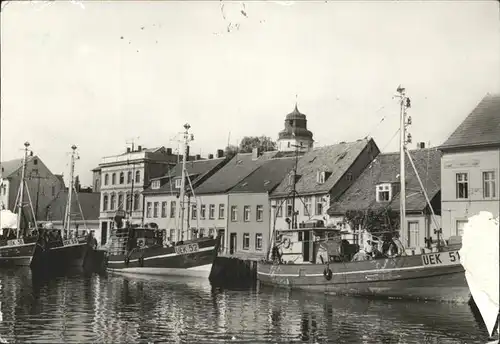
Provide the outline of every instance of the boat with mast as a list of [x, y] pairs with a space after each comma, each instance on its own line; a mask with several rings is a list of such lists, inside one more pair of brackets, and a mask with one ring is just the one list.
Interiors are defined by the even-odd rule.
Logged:
[[[328, 226], [304, 223], [299, 230], [308, 233], [303, 237], [312, 239], [313, 252], [319, 253], [310, 262], [298, 263], [284, 263], [280, 257], [280, 251], [285, 251], [295, 237], [292, 233], [298, 231], [296, 221], [291, 220], [291, 230], [273, 230], [270, 246], [270, 256], [257, 264], [257, 278], [264, 285], [299, 289], [343, 295], [376, 296], [394, 298], [423, 299], [441, 301], [466, 302], [470, 300], [470, 292], [465, 279], [464, 269], [460, 262], [459, 251], [442, 240], [440, 230], [435, 231], [438, 236], [438, 244], [432, 251], [409, 255], [399, 239], [399, 233], [405, 233], [406, 210], [405, 175], [405, 158], [407, 157], [416, 175], [428, 206], [434, 216], [430, 201], [406, 145], [407, 141], [406, 128], [407, 124], [407, 110], [411, 105], [404, 88], [399, 85], [396, 96], [400, 101], [400, 167], [399, 180], [400, 184], [399, 231], [389, 238], [379, 238], [367, 231], [363, 232], [365, 239], [365, 249], [342, 237], [342, 230]], [[292, 197], [301, 197], [295, 194], [295, 177], [292, 188]], [[366, 254], [376, 248], [379, 255]], [[435, 226], [439, 227], [433, 215]], [[375, 247], [374, 242], [378, 242], [378, 247]]]
[[32, 272], [37, 273], [45, 274], [49, 272], [63, 271], [69, 268], [79, 268], [84, 267], [84, 259], [88, 250], [92, 250], [92, 243], [88, 238], [86, 224], [84, 219], [85, 233], [79, 235], [78, 230], [72, 232], [71, 227], [73, 211], [73, 192], [79, 208], [80, 213], [83, 219], [83, 213], [78, 198], [78, 193], [76, 189], [74, 176], [75, 162], [79, 157], [76, 151], [77, 147], [73, 144], [72, 148], [70, 166], [70, 184], [68, 189], [68, 193], [62, 232], [49, 224], [39, 230], [40, 231], [36, 246], [34, 250], [30, 265]]
[[157, 275], [177, 275], [209, 278], [213, 262], [216, 257], [220, 243], [220, 236], [215, 237], [203, 237], [184, 240], [184, 224], [187, 213], [186, 209], [187, 202], [186, 188], [188, 184], [194, 197], [194, 191], [186, 169], [186, 163], [189, 151], [189, 142], [194, 140], [194, 135], [189, 133], [190, 125], [185, 123], [183, 135], [183, 153], [181, 173], [181, 182], [178, 200], [180, 204], [179, 209], [176, 214], [176, 227], [178, 241], [174, 243], [168, 242], [167, 238], [155, 226], [147, 228], [134, 226], [128, 221], [123, 226], [123, 221], [126, 217], [126, 213], [122, 210], [118, 210], [115, 215], [116, 230], [112, 235], [106, 262], [107, 270], [112, 272], [121, 273]]
[[[24, 142], [24, 155], [23, 155], [21, 171], [21, 179], [15, 204], [17, 209], [17, 214], [14, 214], [8, 210], [1, 210], [2, 230], [2, 238], [0, 241], [0, 267], [11, 266], [29, 266], [33, 250], [38, 237], [36, 231], [31, 231], [26, 225], [26, 220], [24, 210], [26, 206], [24, 196], [26, 192], [35, 228], [37, 223], [34, 209], [32, 203], [28, 185], [26, 181], [26, 173], [30, 142]], [[8, 221], [9, 217], [13, 221]]]

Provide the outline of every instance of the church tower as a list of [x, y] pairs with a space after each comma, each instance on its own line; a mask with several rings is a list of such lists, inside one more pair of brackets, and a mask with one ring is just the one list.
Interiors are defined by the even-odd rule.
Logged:
[[313, 148], [313, 135], [311, 131], [307, 130], [307, 124], [306, 115], [299, 112], [296, 103], [294, 111], [288, 114], [285, 119], [285, 129], [279, 132], [279, 136], [277, 142], [278, 150], [284, 152], [296, 150], [296, 145], [300, 145], [303, 147], [298, 150], [303, 152], [308, 151]]

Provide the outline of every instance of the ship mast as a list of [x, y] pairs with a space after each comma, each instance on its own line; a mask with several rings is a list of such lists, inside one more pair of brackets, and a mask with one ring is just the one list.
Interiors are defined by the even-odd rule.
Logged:
[[184, 130], [183, 135], [184, 141], [182, 166], [181, 177], [181, 182], [179, 198], [180, 206], [180, 211], [178, 212], [180, 216], [179, 223], [180, 221], [180, 232], [178, 236], [179, 240], [183, 240], [184, 232], [184, 222], [185, 202], [184, 198], [185, 198], [186, 168], [186, 162], [188, 158], [188, 152], [189, 142], [194, 141], [194, 135], [189, 133], [190, 126], [187, 122], [184, 126], [185, 132]]
[[25, 179], [27, 163], [28, 149], [30, 145], [30, 143], [25, 141], [24, 145], [25, 147], [23, 160], [22, 167], [22, 172], [20, 185], [18, 209], [17, 220], [17, 227], [16, 238], [19, 239], [20, 233], [21, 222], [23, 206], [24, 193]]
[[72, 147], [70, 173], [70, 183], [68, 197], [67, 201], [65, 218], [63, 234], [63, 238], [68, 238], [69, 233], [70, 229], [71, 215], [72, 195], [74, 187], [74, 177], [75, 159], [77, 159], [76, 152], [77, 147], [78, 146], [74, 145]]

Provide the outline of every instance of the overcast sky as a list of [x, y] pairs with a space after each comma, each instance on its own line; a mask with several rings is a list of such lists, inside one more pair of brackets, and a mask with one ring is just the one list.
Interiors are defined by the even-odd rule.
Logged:
[[245, 135], [267, 135], [275, 139], [282, 128], [285, 115], [293, 110], [297, 94], [299, 110], [307, 115], [308, 126], [319, 146], [371, 136], [383, 151], [398, 150], [397, 137], [390, 141], [398, 128], [398, 104], [391, 98], [399, 84], [403, 84], [412, 100], [410, 132], [415, 146], [418, 140], [440, 145], [487, 92], [500, 91], [500, 50], [498, 1], [391, 2], [289, 1], [251, 2], [201, 1], [197, 2], [141, 1], [73, 3], [67, 2], [2, 2], [1, 33], [1, 113], [2, 117], [1, 140], [2, 161], [19, 157], [26, 140], [53, 172], [67, 175], [70, 146], [75, 143], [81, 152], [76, 171], [85, 185], [91, 182], [91, 168], [99, 164], [101, 157], [124, 152], [127, 140], [133, 138], [145, 147], [178, 145], [172, 140], [188, 121], [195, 136], [191, 152], [205, 156], [227, 145], [229, 133], [233, 145]]

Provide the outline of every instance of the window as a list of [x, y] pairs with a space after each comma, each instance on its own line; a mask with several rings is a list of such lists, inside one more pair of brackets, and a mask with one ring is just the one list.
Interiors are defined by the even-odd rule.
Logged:
[[154, 202], [153, 215], [154, 218], [158, 218], [159, 212], [159, 202]]
[[250, 206], [246, 205], [244, 207], [244, 221], [246, 222], [250, 221]]
[[347, 181], [351, 181], [353, 180], [353, 176], [351, 172], [348, 172], [346, 175], [346, 179]]
[[459, 199], [467, 199], [468, 197], [468, 174], [466, 173], [457, 173], [456, 176], [456, 198]]
[[109, 181], [109, 175], [107, 174], [105, 174], [104, 179], [104, 185], [108, 185]]
[[140, 183], [141, 177], [140, 171], [136, 171], [135, 176], [135, 181], [136, 183]]
[[376, 186], [376, 201], [379, 202], [387, 202], [391, 200], [391, 184], [381, 184]]
[[211, 228], [209, 230], [209, 237], [212, 236], [214, 236], [214, 230], [215, 229]]
[[459, 236], [463, 236], [463, 233], [465, 225], [468, 221], [466, 220], [457, 220], [456, 223], [456, 235]]
[[325, 172], [319, 171], [317, 173], [317, 183], [322, 184], [325, 182]]
[[100, 180], [98, 179], [96, 179], [95, 182], [94, 186], [94, 190], [97, 190], [100, 184]]
[[250, 246], [250, 237], [249, 233], [244, 233], [243, 236], [243, 248], [244, 250], [248, 250]]
[[282, 217], [282, 201], [280, 200], [276, 200], [275, 205], [276, 206], [275, 211], [276, 212], [275, 215], [277, 217]]
[[37, 165], [38, 163], [38, 159], [34, 159], [33, 162], [34, 165]]
[[219, 219], [224, 219], [225, 217], [225, 204], [219, 204]]
[[316, 215], [322, 215], [323, 213], [323, 203], [322, 196], [316, 196]]
[[134, 210], [139, 210], [140, 208], [140, 194], [136, 193], [134, 196]]
[[162, 202], [161, 211], [161, 216], [162, 218], [166, 218], [167, 216], [167, 202], [165, 201]]
[[292, 199], [287, 199], [286, 202], [286, 215], [287, 217], [291, 217], [292, 215], [293, 210]]
[[210, 204], [209, 207], [209, 219], [215, 219], [215, 204]]
[[104, 194], [103, 199], [103, 211], [107, 211], [108, 209], [108, 195]]
[[194, 203], [191, 207], [191, 218], [194, 219], [192, 220], [197, 219], [197, 205], [195, 204]]
[[176, 237], [175, 239], [175, 229], [170, 229], [170, 232], [169, 241], [173, 241], [171, 242], [175, 241]]
[[259, 222], [263, 221], [263, 215], [264, 211], [263, 209], [263, 205], [257, 205], [256, 208], [256, 221], [260, 221]]
[[160, 187], [160, 180], [154, 180], [152, 183], [152, 189], [159, 189]]
[[304, 216], [312, 216], [311, 207], [312, 201], [311, 197], [304, 197]]
[[121, 192], [118, 197], [118, 209], [123, 209], [124, 201], [124, 196]]
[[237, 206], [231, 206], [231, 221], [236, 222], [237, 220]]
[[487, 172], [483, 172], [483, 198], [495, 198], [496, 196], [496, 189], [495, 172], [493, 171], [489, 171]]
[[415, 248], [419, 246], [419, 223], [415, 221], [408, 221], [408, 247], [411, 248]]
[[262, 250], [263, 246], [263, 237], [261, 233], [257, 233], [255, 236], [255, 249], [258, 250]]
[[127, 174], [127, 182], [129, 185], [132, 181], [132, 173], [130, 170]]
[[297, 232], [298, 236], [298, 241], [301, 242], [304, 240], [304, 231], [299, 231]]
[[201, 204], [200, 211], [200, 219], [205, 219], [206, 215], [206, 206], [205, 204]]
[[151, 202], [147, 202], [146, 205], [146, 216], [147, 218], [151, 218]]
[[132, 204], [131, 205], [132, 200], [132, 196], [131, 196], [130, 192], [127, 192], [126, 197], [126, 205], [125, 207], [128, 212], [131, 208]]
[[116, 175], [114, 172], [112, 175], [112, 179], [111, 184], [114, 185], [116, 184]]
[[[55, 186], [51, 186], [51, 195], [54, 196], [56, 195], [56, 190]], [[4, 190], [4, 196], [6, 193], [6, 189], [4, 185], [3, 192]]]
[[176, 214], [176, 201], [171, 201], [170, 206], [170, 218], [175, 218]]
[[199, 231], [199, 238], [203, 238], [205, 235], [205, 230], [204, 228], [200, 228]]
[[119, 176], [119, 182], [120, 184], [124, 184], [124, 172], [121, 172]]
[[181, 188], [182, 180], [180, 179], [176, 179], [175, 182], [175, 188]]

